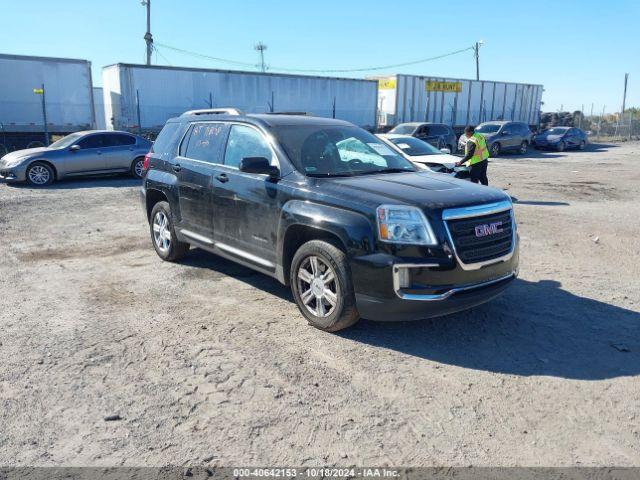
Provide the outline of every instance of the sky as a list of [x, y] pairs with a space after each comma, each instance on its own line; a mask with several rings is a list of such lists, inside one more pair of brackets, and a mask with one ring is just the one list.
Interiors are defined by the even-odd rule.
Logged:
[[[541, 84], [545, 86], [543, 111], [584, 109], [589, 114], [592, 103], [594, 112], [618, 112], [622, 101], [624, 74], [630, 73], [626, 106], [640, 106], [640, 0], [567, 0], [505, 1], [501, 2], [410, 0], [395, 2], [335, 0], [152, 0], [152, 32], [159, 51], [153, 55], [153, 64], [228, 69], [257, 69], [260, 56], [253, 46], [260, 41], [267, 45], [265, 56], [269, 71], [280, 72], [279, 68], [312, 69], [319, 70], [369, 68], [428, 58], [469, 47], [479, 40], [484, 42], [480, 49], [480, 79]], [[0, 53], [88, 59], [92, 62], [94, 85], [101, 85], [101, 68], [114, 63], [145, 63], [146, 8], [137, 0], [28, 0], [0, 0], [2, 23], [0, 30]], [[326, 74], [353, 77], [401, 73], [475, 79], [475, 63], [472, 50], [418, 65], [356, 73]], [[240, 66], [182, 54], [161, 44], [201, 54], [251, 64]]]

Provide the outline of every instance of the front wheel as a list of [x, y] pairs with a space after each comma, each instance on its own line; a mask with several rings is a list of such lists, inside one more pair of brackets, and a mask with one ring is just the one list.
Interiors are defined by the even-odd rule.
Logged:
[[355, 297], [350, 272], [344, 252], [329, 242], [317, 240], [312, 240], [302, 245], [298, 250], [293, 258], [290, 275], [291, 288], [295, 300], [301, 312], [311, 325], [319, 329], [329, 332], [336, 332], [354, 324], [360, 319], [355, 303]]
[[189, 244], [179, 241], [175, 232], [171, 211], [169, 203], [164, 200], [155, 204], [151, 214], [150, 231], [152, 242], [158, 256], [164, 260], [174, 262], [184, 257], [189, 249]]
[[496, 157], [500, 154], [501, 148], [500, 144], [497, 142], [495, 143], [493, 143], [490, 147], [490, 156], [492, 157]]
[[54, 172], [52, 168], [49, 164], [42, 162], [34, 162], [27, 168], [26, 173], [26, 178], [29, 184], [39, 187], [49, 185], [54, 181], [55, 176]]

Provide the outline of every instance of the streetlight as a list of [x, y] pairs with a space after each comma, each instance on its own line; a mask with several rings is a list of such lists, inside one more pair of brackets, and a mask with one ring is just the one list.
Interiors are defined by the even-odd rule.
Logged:
[[145, 35], [143, 37], [146, 43], [146, 64], [151, 66], [151, 59], [153, 48], [153, 38], [150, 30], [151, 0], [141, 0], [141, 5], [146, 6], [147, 16], [147, 29]]
[[262, 72], [266, 72], [266, 68], [264, 60], [264, 52], [267, 48], [267, 46], [261, 42], [258, 42], [254, 47], [254, 49], [260, 53], [261, 61], [261, 68]]

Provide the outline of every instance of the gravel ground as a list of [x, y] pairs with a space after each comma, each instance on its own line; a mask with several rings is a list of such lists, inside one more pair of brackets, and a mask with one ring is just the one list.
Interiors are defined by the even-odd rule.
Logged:
[[414, 323], [377, 323], [364, 321], [339, 334], [323, 333], [305, 325], [286, 287], [269, 278], [195, 249], [181, 265], [161, 262], [150, 244], [134, 180], [120, 177], [63, 182], [43, 191], [0, 183], [0, 465], [321, 465], [523, 465], [532, 466], [597, 465], [640, 466], [640, 198], [640, 143], [592, 146], [585, 152], [548, 153], [506, 157], [490, 162], [490, 180], [517, 198], [516, 212], [522, 241], [520, 278], [502, 297], [466, 313]]

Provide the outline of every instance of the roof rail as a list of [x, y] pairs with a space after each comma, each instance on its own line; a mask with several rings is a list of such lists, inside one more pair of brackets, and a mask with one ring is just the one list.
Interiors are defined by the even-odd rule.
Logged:
[[299, 111], [276, 111], [274, 112], [268, 112], [268, 114], [273, 115], [292, 115], [307, 116], [311, 115], [307, 112]]
[[242, 111], [236, 108], [213, 108], [209, 109], [200, 109], [190, 110], [185, 112], [180, 116], [201, 115], [209, 115], [209, 114], [213, 115], [217, 114], [226, 115], [243, 115]]

